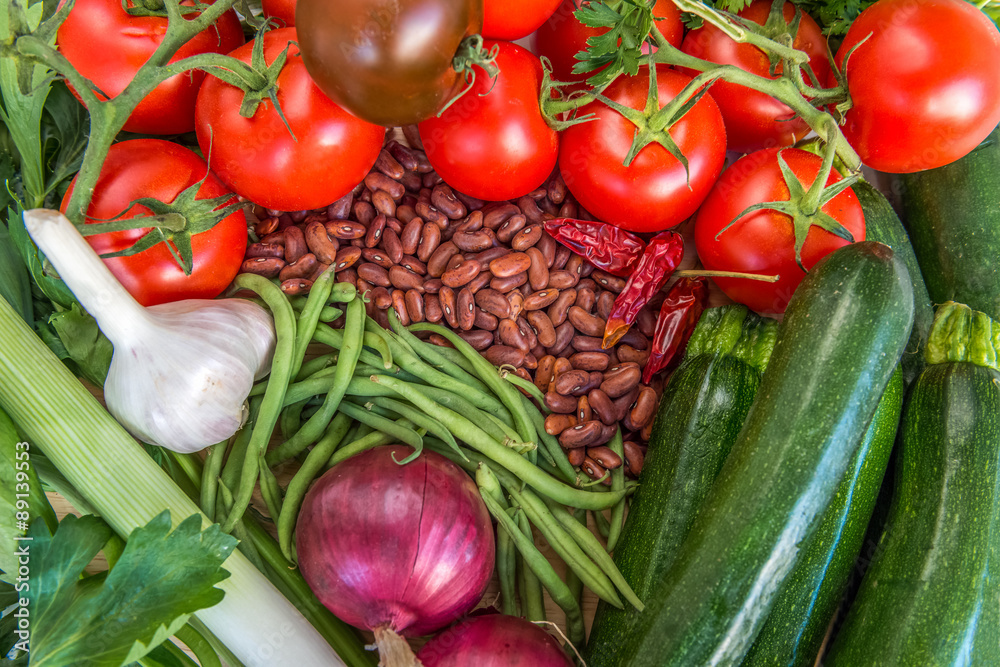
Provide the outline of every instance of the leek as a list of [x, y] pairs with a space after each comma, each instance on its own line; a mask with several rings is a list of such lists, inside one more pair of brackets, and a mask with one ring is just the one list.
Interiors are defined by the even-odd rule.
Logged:
[[[122, 538], [169, 508], [174, 524], [200, 510], [156, 464], [42, 342], [6, 301], [0, 298], [0, 404], [32, 446], [40, 450]], [[343, 662], [304, 616], [237, 550], [224, 563], [231, 576], [217, 585], [226, 593], [221, 603], [195, 614], [247, 667], [278, 667], [343, 666]], [[212, 524], [203, 514], [203, 528]]]

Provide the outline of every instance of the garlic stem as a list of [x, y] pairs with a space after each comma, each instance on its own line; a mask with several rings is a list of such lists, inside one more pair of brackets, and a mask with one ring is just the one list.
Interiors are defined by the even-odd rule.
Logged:
[[26, 210], [23, 215], [25, 228], [52, 265], [58, 267], [74, 267], [72, 271], [61, 271], [60, 277], [85, 309], [94, 317], [100, 328], [113, 343], [136, 335], [138, 331], [150, 325], [149, 317], [146, 311], [125, 289], [70, 221], [58, 211], [46, 209]]

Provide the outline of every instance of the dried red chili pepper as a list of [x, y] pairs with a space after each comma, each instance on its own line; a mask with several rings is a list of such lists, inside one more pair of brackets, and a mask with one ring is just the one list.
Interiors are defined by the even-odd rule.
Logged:
[[602, 347], [607, 349], [614, 345], [624, 335], [635, 320], [639, 312], [662, 287], [672, 274], [683, 258], [684, 242], [680, 234], [668, 230], [656, 235], [649, 241], [634, 270], [629, 277], [625, 287], [615, 300], [607, 322]]
[[577, 254], [587, 259], [597, 268], [620, 277], [627, 277], [638, 262], [646, 244], [636, 235], [610, 224], [593, 221], [586, 221], [569, 218], [557, 218], [544, 222], [544, 228], [553, 238]]
[[669, 290], [660, 310], [654, 332], [650, 356], [643, 371], [643, 382], [648, 384], [654, 375], [668, 366], [681, 354], [691, 336], [698, 321], [707, 304], [709, 292], [707, 278], [697, 277], [695, 278], [681, 278]]

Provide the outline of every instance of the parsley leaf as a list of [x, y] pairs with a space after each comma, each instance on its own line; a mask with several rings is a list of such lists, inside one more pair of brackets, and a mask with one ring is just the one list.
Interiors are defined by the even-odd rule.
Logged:
[[132, 531], [122, 555], [110, 572], [80, 578], [85, 567], [111, 536], [111, 529], [99, 518], [89, 515], [79, 518], [67, 515], [51, 538], [38, 521], [32, 526], [30, 607], [32, 614], [31, 656], [33, 665], [87, 664], [92, 667], [116, 667], [139, 659], [176, 632], [195, 611], [215, 605], [223, 598], [223, 592], [213, 586], [230, 575], [220, 567], [236, 546], [236, 540], [214, 525], [202, 531], [200, 515], [191, 515], [171, 531], [170, 513], [166, 510], [144, 526]]

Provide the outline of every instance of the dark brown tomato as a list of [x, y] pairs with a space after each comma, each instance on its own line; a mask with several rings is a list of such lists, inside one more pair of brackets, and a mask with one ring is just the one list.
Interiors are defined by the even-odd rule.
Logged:
[[299, 0], [296, 9], [296, 22], [303, 59], [312, 78], [329, 97], [358, 117], [378, 125], [397, 126], [413, 124], [432, 116], [465, 85], [464, 80], [452, 67], [453, 59], [463, 39], [481, 31], [483, 19], [482, 1], [469, 0]]

